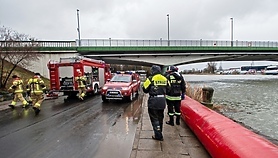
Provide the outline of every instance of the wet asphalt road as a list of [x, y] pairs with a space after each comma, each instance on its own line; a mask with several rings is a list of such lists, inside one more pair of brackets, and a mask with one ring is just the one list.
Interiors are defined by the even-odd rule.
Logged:
[[23, 158], [27, 157], [32, 158], [59, 158], [93, 158], [110, 158], [111, 156], [117, 158], [129, 158], [137, 125], [141, 115], [142, 109], [141, 105], [142, 101], [142, 94], [131, 103], [121, 102], [115, 102], [103, 103], [100, 94], [86, 99], [82, 102], [78, 101], [73, 101], [64, 103], [64, 96], [57, 99], [43, 101], [41, 113], [36, 117], [32, 109], [22, 110], [19, 106], [14, 110], [8, 109], [0, 112], [0, 157], [7, 158]]

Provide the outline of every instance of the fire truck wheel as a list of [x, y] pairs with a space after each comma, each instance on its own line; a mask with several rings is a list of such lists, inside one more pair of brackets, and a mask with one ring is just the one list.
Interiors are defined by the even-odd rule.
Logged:
[[98, 86], [99, 85], [95, 84], [94, 89], [94, 94], [98, 94], [99, 90], [98, 92]]
[[69, 102], [69, 99], [68, 98], [64, 98], [64, 102]]

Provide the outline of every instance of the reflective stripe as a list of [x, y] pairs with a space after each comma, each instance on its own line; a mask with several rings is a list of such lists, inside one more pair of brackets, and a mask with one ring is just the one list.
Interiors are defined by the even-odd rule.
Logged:
[[166, 95], [166, 99], [171, 100], [181, 100], [181, 96], [170, 96]]
[[182, 114], [180, 113], [175, 112], [175, 115], [179, 115], [178, 116]]
[[174, 116], [174, 113], [170, 113], [167, 115], [171, 116]]
[[152, 97], [166, 97], [163, 95], [157, 95], [155, 96], [149, 96]]
[[154, 97], [166, 97], [163, 95], [157, 95]]

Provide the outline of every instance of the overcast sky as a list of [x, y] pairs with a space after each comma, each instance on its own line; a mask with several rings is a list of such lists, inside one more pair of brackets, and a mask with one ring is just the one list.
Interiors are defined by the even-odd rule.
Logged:
[[277, 41], [278, 35], [278, 13], [277, 9], [278, 5], [278, 0], [1, 0], [0, 11], [0, 25], [30, 36], [40, 40], [74, 40], [78, 39], [77, 26], [77, 8], [79, 11], [81, 39], [149, 39], [153, 40], [162, 38], [167, 39], [168, 22], [167, 17], [169, 13], [170, 35], [170, 39], [181, 40], [196, 40], [200, 39], [209, 40], [225, 40], [229, 41], [231, 38], [231, 18], [233, 18], [233, 39], [241, 41]]

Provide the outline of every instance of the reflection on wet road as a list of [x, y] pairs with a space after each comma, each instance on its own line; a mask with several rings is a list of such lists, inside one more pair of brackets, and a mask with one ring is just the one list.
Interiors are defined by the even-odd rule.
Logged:
[[100, 96], [95, 96], [82, 102], [77, 101], [64, 104], [63, 97], [53, 100], [47, 100], [43, 103], [41, 113], [35, 117], [32, 109], [24, 110], [18, 108], [12, 111], [10, 109], [0, 112], [0, 153], [1, 157], [9, 158], [24, 157], [83, 157], [103, 157], [101, 158], [110, 157], [129, 157], [131, 150], [137, 125], [141, 115], [142, 109], [141, 105], [142, 101], [142, 95], [139, 95], [138, 99], [131, 103], [121, 102], [116, 102], [102, 103]]

